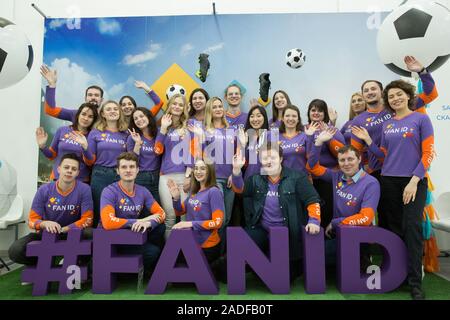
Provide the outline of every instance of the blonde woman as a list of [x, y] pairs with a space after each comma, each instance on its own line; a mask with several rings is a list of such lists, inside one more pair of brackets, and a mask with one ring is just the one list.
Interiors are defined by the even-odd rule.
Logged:
[[184, 201], [187, 195], [185, 191], [189, 189], [190, 181], [196, 147], [196, 140], [187, 125], [188, 117], [188, 105], [184, 96], [180, 94], [175, 94], [169, 99], [166, 111], [161, 120], [161, 126], [156, 138], [155, 147], [155, 153], [162, 156], [162, 162], [160, 170], [159, 191], [162, 206], [166, 214], [166, 239], [176, 221], [176, 217], [173, 205], [172, 200], [167, 183], [169, 179], [173, 180], [183, 191], [181, 193], [181, 201]]
[[351, 136], [351, 127], [353, 126], [353, 122], [352, 120], [358, 115], [367, 110], [367, 105], [361, 93], [360, 92], [356, 92], [351, 96], [349, 112], [349, 120], [342, 126], [341, 130], [340, 130], [344, 137], [345, 141], [347, 145], [350, 144]]
[[120, 105], [116, 101], [109, 100], [104, 103], [99, 110], [99, 117], [93, 128], [86, 139], [84, 135], [73, 132], [74, 138], [83, 147], [83, 159], [88, 166], [93, 166], [91, 181], [91, 186], [94, 205], [94, 222], [93, 226], [96, 227], [99, 221], [100, 213], [100, 200], [103, 189], [109, 185], [119, 180], [116, 170], [116, 159], [122, 152], [126, 151], [127, 131], [128, 125], [125, 119]]
[[218, 187], [222, 191], [224, 196], [225, 214], [223, 224], [219, 231], [221, 238], [225, 240], [225, 229], [230, 222], [232, 213], [234, 199], [235, 195], [231, 187], [232, 169], [233, 171], [232, 162], [236, 143], [235, 132], [229, 125], [226, 119], [226, 113], [223, 102], [219, 97], [213, 97], [206, 103], [205, 120], [205, 146], [204, 153], [205, 159], [211, 159], [215, 165], [216, 178]]

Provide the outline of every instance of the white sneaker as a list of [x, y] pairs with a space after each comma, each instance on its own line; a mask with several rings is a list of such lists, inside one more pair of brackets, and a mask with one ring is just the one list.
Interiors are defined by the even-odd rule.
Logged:
[[33, 284], [30, 282], [21, 282], [22, 287], [23, 286], [28, 286]]
[[422, 265], [422, 280], [423, 280], [425, 276], [424, 265]]

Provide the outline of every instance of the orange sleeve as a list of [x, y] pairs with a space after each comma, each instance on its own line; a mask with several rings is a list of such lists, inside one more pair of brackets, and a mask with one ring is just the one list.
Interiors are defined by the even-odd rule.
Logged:
[[312, 203], [307, 206], [307, 209], [309, 218], [315, 219], [319, 221], [320, 223], [321, 219], [320, 208], [320, 204], [318, 203]]
[[223, 212], [222, 210], [216, 209], [212, 214], [212, 219], [210, 220], [206, 220], [201, 223], [201, 227], [204, 229], [209, 230], [214, 229], [218, 229], [222, 226], [224, 213]]
[[364, 151], [364, 146], [363, 144], [359, 142], [354, 139], [351, 139], [351, 145], [354, 147], [361, 153]]
[[306, 168], [309, 172], [315, 176], [320, 177], [325, 175], [327, 170], [327, 168], [323, 166], [322, 167], [318, 161], [316, 164], [312, 169], [308, 163], [307, 162]]
[[84, 163], [88, 166], [92, 166], [96, 161], [96, 156], [97, 155], [93, 154], [93, 158], [94, 159], [90, 160], [83, 154], [83, 159]]
[[107, 205], [101, 209], [101, 222], [104, 229], [108, 230], [112, 230], [121, 229], [128, 221], [127, 219], [123, 219], [116, 217], [114, 207], [111, 205]]
[[356, 226], [360, 225], [363, 226], [367, 226], [371, 225], [375, 214], [373, 209], [371, 208], [362, 208], [360, 212], [344, 219], [342, 222], [343, 225], [351, 225]]
[[61, 112], [62, 108], [58, 107], [51, 107], [45, 100], [44, 106], [44, 110], [46, 114], [51, 116], [54, 117], [58, 117]]
[[427, 94], [424, 92], [418, 95], [418, 98], [422, 99], [422, 100], [425, 105], [430, 103], [438, 97], [438, 94], [436, 86], [434, 86], [432, 91], [428, 94]]
[[330, 151], [333, 155], [335, 157], [337, 157], [338, 151], [340, 148], [344, 146], [344, 144], [339, 141], [335, 139], [332, 139], [329, 144], [328, 146]]
[[434, 157], [434, 136], [432, 135], [423, 140], [422, 143], [422, 156], [421, 161], [425, 170], [428, 170]]
[[150, 111], [154, 117], [155, 116], [156, 116], [162, 107], [164, 103], [163, 101], [160, 101], [158, 104], [154, 105]]
[[86, 227], [91, 227], [93, 222], [93, 211], [91, 210], [87, 210], [89, 211], [84, 212], [79, 220], [74, 223], [77, 228], [84, 228], [83, 225], [86, 225]]
[[161, 141], [156, 141], [154, 146], [154, 150], [155, 154], [160, 155], [162, 155], [164, 152], [164, 147], [163, 143], [159, 142]]
[[160, 218], [160, 223], [164, 223], [165, 219], [165, 215], [166, 216], [164, 211], [159, 204], [158, 204], [155, 200], [150, 209], [150, 213], [153, 215], [154, 214], [158, 215]]
[[30, 229], [36, 230], [40, 230], [40, 224], [42, 221], [42, 216], [40, 215], [35, 211], [31, 209], [29, 213], [29, 220], [28, 225]]
[[184, 201], [181, 201], [180, 199], [181, 205], [181, 211], [177, 210], [174, 206], [174, 209], [176, 216], [181, 216], [187, 213], [186, 212]]

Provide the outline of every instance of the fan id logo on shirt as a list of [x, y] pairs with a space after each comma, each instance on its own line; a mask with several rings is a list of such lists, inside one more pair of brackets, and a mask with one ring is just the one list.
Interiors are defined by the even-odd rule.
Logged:
[[67, 132], [61, 139], [61, 141], [66, 143], [69, 144], [75, 145], [79, 145], [80, 144], [76, 141], [70, 138], [70, 136]]
[[49, 199], [49, 203], [46, 205], [50, 208], [53, 205], [58, 205], [60, 203], [60, 199], [56, 197], [52, 197]]
[[194, 211], [197, 212], [201, 210], [202, 204], [201, 206], [201, 201], [197, 199], [191, 199], [193, 198], [189, 199], [188, 203], [192, 206]]
[[139, 213], [142, 209], [142, 205], [134, 205], [129, 198], [125, 197], [124, 197], [119, 200], [119, 209], [123, 211], [124, 212], [135, 212]]
[[403, 138], [415, 137], [414, 136], [414, 128], [410, 128], [409, 131], [403, 134]]
[[346, 202], [346, 205], [352, 207], [356, 206], [357, 204], [356, 200], [357, 200], [356, 196], [355, 198]]
[[108, 143], [121, 144], [125, 149], [126, 147], [126, 142], [123, 140], [122, 139], [110, 138], [110, 134], [108, 133], [102, 133], [100, 136], [100, 140]]
[[392, 127], [387, 126], [385, 132], [384, 130], [384, 134], [396, 134], [401, 133], [403, 137], [409, 136], [413, 136], [411, 134], [413, 130], [407, 127], [395, 128], [395, 127], [393, 124]]
[[69, 213], [71, 214], [75, 214], [78, 207], [72, 204], [61, 205], [61, 199], [57, 197], [51, 197], [48, 202], [47, 207], [51, 209], [53, 211], [64, 211], [68, 210], [73, 211]]
[[336, 192], [337, 195], [341, 198], [349, 200], [347, 203], [347, 205], [351, 205], [348, 203], [350, 203], [357, 200], [358, 199], [351, 194], [352, 193], [343, 192], [342, 190], [338, 189]]
[[367, 127], [370, 126], [372, 126], [370, 127], [379, 125], [392, 118], [392, 115], [390, 114], [385, 114], [383, 117], [379, 118], [375, 116], [370, 117], [366, 118], [366, 122], [365, 126]]

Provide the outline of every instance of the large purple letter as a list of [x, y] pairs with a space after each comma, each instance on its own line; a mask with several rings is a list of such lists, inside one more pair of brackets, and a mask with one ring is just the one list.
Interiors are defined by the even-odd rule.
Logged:
[[95, 229], [93, 238], [94, 240], [93, 251], [94, 255], [93, 264], [93, 281], [92, 292], [98, 294], [110, 294], [116, 286], [116, 277], [113, 273], [138, 273], [143, 266], [143, 259], [142, 255], [136, 255], [118, 256], [115, 245], [141, 245], [145, 243], [148, 233], [139, 233], [128, 230], [113, 230]]
[[305, 285], [305, 292], [309, 294], [314, 294], [325, 293], [326, 289], [325, 264], [324, 236], [322, 227], [320, 229], [320, 233], [315, 235], [310, 235], [302, 227], [303, 262]]
[[287, 294], [290, 292], [289, 273], [289, 246], [288, 231], [287, 227], [271, 227], [269, 233], [270, 261], [265, 255], [241, 227], [227, 227], [227, 268], [228, 290], [228, 294], [246, 294], [246, 289], [245, 268], [247, 262], [267, 286], [272, 293], [277, 294]]
[[[376, 227], [337, 227], [337, 271], [338, 275], [337, 284], [339, 290], [343, 293], [383, 293], [391, 291], [395, 289], [403, 282], [407, 275], [407, 250], [402, 240], [395, 234], [382, 228]], [[370, 286], [368, 282], [370, 274], [360, 275], [360, 243], [377, 243], [383, 247], [383, 262], [380, 275], [379, 286]]]
[[[145, 293], [148, 294], [163, 294], [168, 282], [195, 283], [199, 294], [219, 294], [219, 289], [217, 283], [214, 278], [202, 250], [196, 241], [192, 230], [172, 230], [159, 259], [158, 263], [153, 273]], [[188, 267], [175, 267], [176, 262], [180, 251], [182, 251]]]

